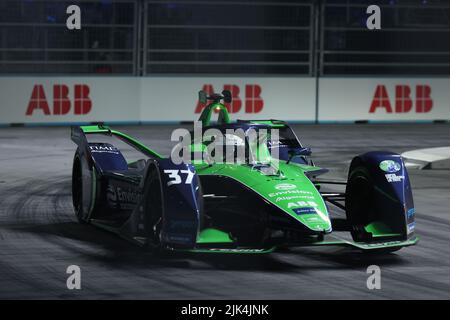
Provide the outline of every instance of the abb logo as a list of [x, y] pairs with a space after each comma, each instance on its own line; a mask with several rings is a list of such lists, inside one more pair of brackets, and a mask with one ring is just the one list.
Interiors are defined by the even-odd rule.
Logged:
[[[69, 88], [67, 85], [57, 84], [53, 86], [53, 112], [51, 112], [47, 98], [44, 89], [43, 85], [38, 84], [33, 87], [33, 89], [26, 113], [26, 115], [32, 115], [35, 110], [40, 109], [46, 115], [64, 115], [68, 114], [71, 108], [71, 102], [68, 96], [69, 94]], [[82, 84], [74, 84], [74, 90], [73, 113], [76, 115], [84, 115], [89, 113], [92, 108], [92, 102], [89, 96], [90, 90], [89, 86]]]
[[[411, 88], [407, 85], [395, 85], [395, 113], [409, 113], [413, 108], [413, 101], [411, 97]], [[430, 112], [433, 106], [433, 101], [431, 97], [431, 87], [427, 85], [417, 85], [415, 88], [415, 113], [426, 113]], [[392, 113], [393, 110], [385, 85], [378, 85], [375, 92], [369, 112], [374, 113], [379, 108], [384, 108], [387, 113]]]
[[[250, 84], [245, 86], [245, 113], [258, 113], [262, 111], [264, 104], [264, 102], [260, 95], [261, 95], [261, 87], [258, 85]], [[243, 103], [242, 99], [240, 97], [240, 88], [236, 85], [227, 84], [223, 86], [223, 90], [230, 90], [232, 97], [232, 103], [225, 103], [226, 107], [230, 113], [236, 113], [240, 111], [242, 107]], [[209, 95], [215, 92], [213, 86], [210, 84], [204, 84], [202, 90], [206, 92]], [[206, 105], [198, 102], [194, 113], [201, 113]]]

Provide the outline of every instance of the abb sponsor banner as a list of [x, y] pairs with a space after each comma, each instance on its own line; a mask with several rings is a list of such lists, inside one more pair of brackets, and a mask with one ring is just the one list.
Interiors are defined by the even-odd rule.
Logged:
[[59, 123], [109, 121], [137, 121], [139, 117], [140, 94], [138, 78], [94, 77], [0, 77], [0, 123]]
[[[204, 107], [198, 100], [198, 90], [204, 90], [209, 93], [230, 90], [234, 100], [226, 105], [233, 119], [274, 119], [311, 122], [315, 121], [316, 95], [316, 82], [314, 78], [274, 77], [0, 77], [0, 124], [17, 123], [65, 123], [88, 122], [165, 122], [192, 121], [197, 119]], [[319, 80], [318, 113], [320, 122], [367, 120], [384, 121], [450, 120], [450, 79], [440, 78], [324, 78]]]
[[198, 90], [204, 90], [209, 93], [220, 92], [225, 89], [231, 91], [234, 100], [226, 106], [234, 118], [253, 119], [275, 118], [288, 120], [315, 121], [315, 80], [310, 78], [283, 78], [261, 77], [237, 78], [227, 77], [221, 78], [184, 77], [4, 77], [0, 79], [0, 123], [40, 123], [107, 122], [160, 122], [190, 121], [197, 120], [204, 107], [198, 101]]
[[198, 91], [203, 90], [209, 93], [230, 90], [233, 98], [232, 102], [226, 105], [233, 119], [273, 119], [304, 121], [315, 121], [315, 80], [311, 78], [244, 77], [213, 77], [209, 78], [197, 77], [152, 77], [150, 78], [143, 78], [142, 99], [144, 103], [141, 112], [141, 120], [146, 121], [151, 121], [156, 119], [162, 121], [191, 120], [197, 120], [204, 106], [198, 102]]
[[377, 121], [409, 121], [432, 120], [450, 120], [450, 79], [440, 78], [324, 78], [319, 80], [319, 122], [368, 120]]

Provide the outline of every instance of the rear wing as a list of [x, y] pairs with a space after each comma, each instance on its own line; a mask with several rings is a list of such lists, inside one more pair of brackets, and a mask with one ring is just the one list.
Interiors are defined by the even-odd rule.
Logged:
[[109, 136], [114, 136], [151, 158], [158, 159], [163, 159], [163, 156], [154, 151], [143, 144], [137, 140], [121, 132], [112, 129], [107, 126], [99, 124], [100, 125], [80, 126], [75, 126], [71, 128], [71, 140], [77, 144], [79, 148], [89, 153], [89, 145], [87, 140], [86, 135], [91, 134], [101, 134]]

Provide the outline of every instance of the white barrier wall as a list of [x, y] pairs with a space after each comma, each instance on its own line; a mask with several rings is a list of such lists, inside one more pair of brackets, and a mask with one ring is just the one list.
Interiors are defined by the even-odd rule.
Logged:
[[229, 107], [233, 118], [259, 118], [280, 118], [299, 121], [315, 121], [315, 80], [310, 78], [294, 78], [250, 77], [246, 78], [216, 77], [209, 78], [191, 77], [149, 77], [145, 78], [131, 77], [0, 77], [0, 96], [2, 103], [0, 107], [0, 123], [56, 123], [106, 121], [137, 122], [192, 121], [197, 119], [202, 109], [197, 100], [199, 90], [220, 92], [229, 88], [235, 99]]
[[399, 121], [450, 120], [450, 79], [446, 78], [320, 78], [319, 83], [319, 122], [326, 122], [364, 120], [381, 121]]
[[[219, 92], [225, 89], [230, 90], [234, 98], [232, 104], [228, 106], [234, 119], [268, 119], [272, 118], [291, 121], [315, 122], [316, 118], [316, 78], [274, 77], [62, 77], [0, 77], [0, 124], [21, 123], [40, 123], [109, 122], [165, 122], [192, 121], [198, 118], [203, 106], [198, 104], [197, 95], [199, 90]], [[363, 120], [376, 121], [450, 120], [450, 79], [437, 78], [322, 78], [319, 81], [318, 122], [333, 122]]]
[[139, 78], [106, 77], [0, 77], [0, 123], [40, 123], [110, 121], [135, 121], [139, 119], [139, 111], [140, 99]]
[[[156, 116], [158, 120], [164, 121], [185, 120], [196, 120], [203, 106], [198, 105], [197, 96], [198, 91], [202, 89], [208, 92], [220, 92], [225, 89], [230, 90], [233, 96], [233, 101], [229, 108], [233, 119], [272, 119], [282, 118], [300, 121], [315, 121], [315, 80], [310, 78], [289, 78], [257, 77], [222, 78], [216, 77], [212, 78], [184, 77], [175, 78], [169, 77], [143, 78], [142, 85], [142, 101], [141, 120], [146, 121], [152, 121]], [[144, 101], [150, 102], [147, 106]]]

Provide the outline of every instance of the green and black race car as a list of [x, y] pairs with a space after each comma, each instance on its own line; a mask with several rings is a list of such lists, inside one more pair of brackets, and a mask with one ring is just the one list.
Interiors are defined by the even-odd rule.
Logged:
[[[226, 106], [231, 100], [230, 92], [208, 96], [200, 91], [200, 101], [206, 104], [200, 117], [201, 127], [200, 138], [194, 135], [167, 159], [129, 136], [102, 125], [72, 127], [72, 140], [78, 145], [73, 162], [73, 203], [78, 220], [82, 223], [91, 223], [111, 231], [138, 244], [168, 250], [227, 253], [266, 253], [282, 247], [337, 245], [348, 246], [368, 252], [391, 252], [417, 243], [418, 239], [414, 232], [414, 207], [408, 173], [400, 156], [390, 152], [371, 152], [357, 156], [351, 161], [347, 182], [320, 180], [316, 177], [328, 171], [314, 165], [311, 159], [311, 150], [302, 145], [287, 123], [275, 120], [230, 121]], [[102, 137], [112, 137], [121, 140], [142, 154], [142, 158], [131, 162], [111, 143], [100, 142]], [[320, 192], [326, 184], [345, 184], [345, 192]], [[329, 212], [330, 207], [342, 211], [341, 218], [331, 218]], [[174, 161], [175, 156], [184, 157], [189, 154], [191, 161]], [[211, 123], [213, 114], [219, 115], [217, 122]]]

